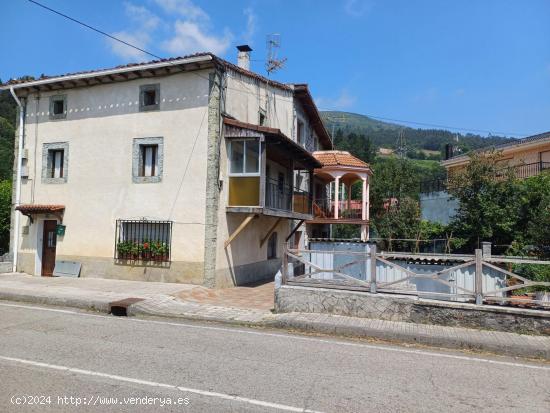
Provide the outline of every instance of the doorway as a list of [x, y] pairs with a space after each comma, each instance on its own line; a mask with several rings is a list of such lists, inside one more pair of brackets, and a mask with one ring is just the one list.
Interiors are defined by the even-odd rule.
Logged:
[[42, 276], [52, 276], [54, 271], [56, 254], [56, 247], [57, 235], [56, 230], [57, 220], [45, 220], [43, 230], [42, 262], [41, 272]]

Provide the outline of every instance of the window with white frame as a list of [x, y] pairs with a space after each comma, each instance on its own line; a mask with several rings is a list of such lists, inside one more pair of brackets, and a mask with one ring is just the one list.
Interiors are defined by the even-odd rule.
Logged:
[[249, 140], [231, 140], [229, 150], [229, 161], [230, 159], [229, 171], [230, 175], [235, 176], [243, 175], [246, 176], [258, 176], [260, 173], [260, 144], [258, 139], [251, 139]]
[[144, 177], [152, 177], [157, 176], [158, 172], [158, 145], [140, 145], [140, 149], [141, 165], [140, 172], [139, 176]]
[[49, 178], [63, 178], [63, 172], [64, 149], [54, 149], [49, 151], [48, 155], [51, 161], [49, 166], [48, 175]]

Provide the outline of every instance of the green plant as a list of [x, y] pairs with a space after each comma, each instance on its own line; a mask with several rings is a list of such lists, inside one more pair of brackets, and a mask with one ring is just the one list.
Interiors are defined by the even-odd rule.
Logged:
[[132, 252], [133, 242], [129, 241], [122, 241], [117, 244], [117, 250], [119, 258], [127, 258]]

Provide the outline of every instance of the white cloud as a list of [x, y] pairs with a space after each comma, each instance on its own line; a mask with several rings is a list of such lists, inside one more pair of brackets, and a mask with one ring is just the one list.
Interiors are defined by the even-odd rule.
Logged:
[[430, 87], [420, 92], [414, 96], [413, 95], [412, 101], [416, 103], [426, 103], [424, 104], [436, 102], [435, 101], [439, 99], [439, 92], [437, 88], [433, 87]]
[[[146, 50], [152, 45], [156, 45], [163, 50], [174, 55], [182, 55], [205, 51], [222, 54], [229, 48], [234, 36], [227, 28], [222, 33], [214, 31], [209, 15], [200, 7], [196, 5], [190, 0], [150, 0], [158, 5], [163, 12], [162, 18], [158, 16], [145, 7], [128, 1], [124, 2], [125, 14], [128, 18], [128, 27], [115, 33], [110, 34], [140, 48]], [[124, 59], [144, 60], [150, 57], [146, 54], [122, 43], [109, 39], [109, 45], [113, 53]], [[245, 9], [244, 13], [246, 17], [246, 30], [244, 36], [251, 39], [255, 31], [256, 17], [251, 9]]]
[[244, 41], [248, 44], [253, 44], [253, 38], [256, 32], [257, 17], [252, 8], [248, 7], [243, 10], [243, 12], [246, 18], [246, 29], [242, 36]]
[[368, 0], [345, 0], [344, 5], [344, 11], [349, 15], [355, 17], [361, 17], [372, 9], [373, 5], [372, 1]]
[[[134, 48], [114, 40], [110, 39], [108, 41], [113, 53], [125, 59], [140, 60], [147, 59], [148, 55]], [[145, 51], [151, 40], [150, 36], [146, 33], [133, 33], [122, 31], [120, 32], [112, 33], [113, 36], [138, 47]]]
[[141, 25], [143, 29], [148, 30], [153, 30], [157, 28], [161, 21], [161, 19], [143, 6], [139, 6], [129, 2], [125, 2], [125, 14], [137, 23]]
[[191, 20], [209, 20], [209, 16], [203, 9], [196, 5], [190, 0], [154, 0], [165, 12], [170, 13], [176, 13], [185, 18]]
[[316, 104], [321, 110], [326, 109], [336, 110], [347, 109], [351, 108], [355, 103], [357, 99], [355, 96], [351, 95], [347, 89], [342, 89], [339, 95], [335, 98], [330, 98], [320, 97], [315, 100]]
[[233, 37], [231, 33], [226, 30], [223, 36], [216, 36], [208, 33], [205, 27], [195, 22], [177, 20], [174, 25], [174, 36], [170, 39], [163, 42], [162, 47], [167, 51], [174, 54], [188, 54], [200, 51], [208, 51], [217, 54], [223, 54], [230, 45]]
[[[115, 37], [146, 51], [151, 42], [151, 33], [161, 24], [161, 19], [144, 7], [136, 5], [130, 2], [124, 2], [125, 13], [133, 24], [137, 26], [135, 29], [129, 29], [110, 34]], [[108, 41], [112, 52], [122, 58], [136, 60], [145, 60], [150, 56], [132, 47], [117, 41], [110, 39]]]

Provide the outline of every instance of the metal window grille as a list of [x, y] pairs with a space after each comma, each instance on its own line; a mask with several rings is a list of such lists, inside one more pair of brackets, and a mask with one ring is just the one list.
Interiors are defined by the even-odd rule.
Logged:
[[116, 220], [115, 249], [115, 260], [126, 260], [150, 262], [171, 262], [171, 254], [172, 221], [129, 220]]

